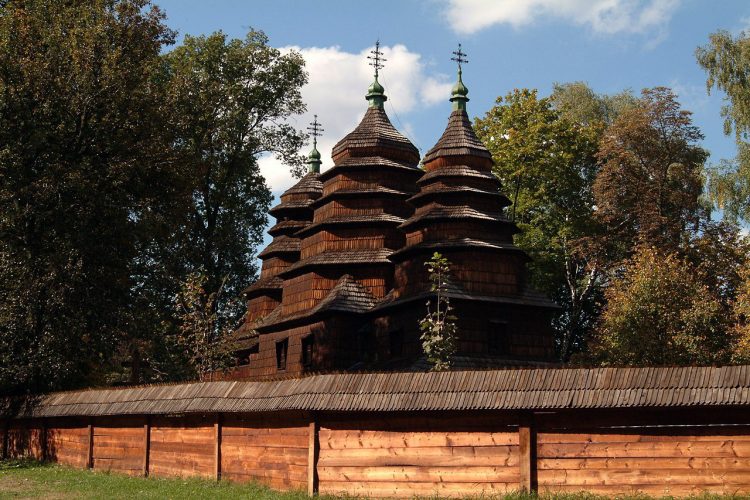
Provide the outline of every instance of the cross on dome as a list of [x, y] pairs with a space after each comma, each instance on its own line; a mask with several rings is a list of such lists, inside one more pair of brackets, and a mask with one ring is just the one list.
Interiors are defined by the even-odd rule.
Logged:
[[321, 136], [324, 130], [320, 124], [317, 119], [317, 115], [315, 113], [313, 123], [312, 121], [307, 129], [313, 138], [313, 145], [315, 150], [317, 144], [317, 137]]
[[457, 62], [458, 66], [459, 72], [461, 72], [463, 63], [467, 63], [470, 62], [466, 58], [467, 54], [462, 51], [462, 46], [459, 42], [457, 51], [453, 51], [454, 57], [451, 58], [451, 60]]
[[373, 67], [375, 71], [374, 75], [377, 80], [379, 69], [381, 69], [385, 66], [382, 64], [388, 60], [382, 57], [383, 53], [379, 48], [381, 43], [377, 40], [375, 45], [375, 49], [369, 52], [374, 55], [366, 57], [371, 61], [368, 64]]
[[320, 172], [321, 156], [317, 148], [317, 137], [321, 136], [324, 130], [317, 119], [317, 114], [315, 114], [313, 121], [307, 129], [313, 138], [313, 147], [308, 156], [308, 172], [316, 174]]

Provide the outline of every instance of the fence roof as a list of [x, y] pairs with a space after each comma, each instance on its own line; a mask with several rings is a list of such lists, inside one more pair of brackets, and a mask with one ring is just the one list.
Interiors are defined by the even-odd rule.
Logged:
[[325, 374], [271, 381], [220, 381], [89, 390], [53, 393], [20, 405], [11, 400], [4, 400], [4, 413], [30, 417], [197, 413], [216, 412], [261, 412], [295, 410], [359, 412], [381, 411], [484, 410], [533, 410], [556, 409], [668, 407], [705, 407], [735, 405], [750, 405], [750, 366], [725, 367], [584, 368], [549, 368], [417, 373], [361, 373]]

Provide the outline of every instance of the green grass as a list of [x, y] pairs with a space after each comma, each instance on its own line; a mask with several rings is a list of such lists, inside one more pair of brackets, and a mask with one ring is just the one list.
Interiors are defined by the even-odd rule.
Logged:
[[[304, 491], [279, 492], [254, 483], [237, 484], [199, 479], [175, 479], [130, 477], [114, 473], [88, 471], [58, 465], [16, 460], [12, 461], [0, 461], [0, 499], [48, 499], [52, 500], [71, 499], [173, 499], [180, 500], [205, 499], [301, 500], [308, 498]], [[513, 494], [504, 497], [505, 500], [599, 500], [605, 497], [582, 493], [559, 495], [540, 495]], [[722, 500], [748, 498], [747, 496], [731, 496], [707, 495], [693, 498], [704, 500]], [[351, 497], [320, 496], [321, 500], [338, 500]], [[644, 500], [650, 498], [643, 496], [628, 496], [623, 498]]]

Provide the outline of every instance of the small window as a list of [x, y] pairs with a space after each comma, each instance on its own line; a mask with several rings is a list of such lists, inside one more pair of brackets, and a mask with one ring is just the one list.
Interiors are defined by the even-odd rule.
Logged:
[[373, 361], [376, 357], [376, 343], [374, 331], [367, 327], [366, 329], [360, 330], [357, 335], [357, 355], [360, 361]]
[[259, 343], [247, 349], [243, 350], [237, 352], [237, 362], [238, 366], [245, 366], [250, 364], [251, 359], [251, 355], [259, 353]]
[[400, 330], [391, 331], [389, 334], [389, 338], [390, 354], [392, 358], [402, 356], [403, 352], [403, 330], [399, 329]]
[[277, 370], [281, 371], [286, 369], [287, 360], [288, 344], [288, 339], [285, 339], [276, 343], [276, 352]]
[[308, 335], [302, 339], [302, 357], [301, 361], [304, 368], [311, 368], [313, 364], [314, 351], [315, 345], [314, 339], [314, 335]]
[[504, 355], [509, 354], [509, 342], [507, 330], [507, 323], [498, 321], [490, 321], [488, 331], [487, 345], [488, 353], [498, 355]]

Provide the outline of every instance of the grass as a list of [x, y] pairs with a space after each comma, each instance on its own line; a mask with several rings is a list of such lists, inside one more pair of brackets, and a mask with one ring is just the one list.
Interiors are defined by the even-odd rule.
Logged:
[[[111, 500], [136, 498], [141, 499], [174, 499], [178, 500], [211, 499], [296, 500], [308, 499], [305, 491], [278, 492], [256, 483], [237, 484], [199, 479], [178, 479], [130, 477], [114, 473], [97, 472], [32, 461], [0, 461], [0, 500], [11, 499], [102, 499]], [[605, 497], [581, 493], [560, 495], [541, 495], [513, 494], [502, 497], [506, 500], [599, 500]], [[749, 498], [745, 496], [706, 495], [692, 498], [704, 500], [721, 500]], [[351, 499], [356, 497], [338, 497], [322, 495], [319, 500], [334, 500]], [[647, 496], [630, 496], [621, 498], [647, 500]], [[481, 497], [485, 500], [492, 497]]]

